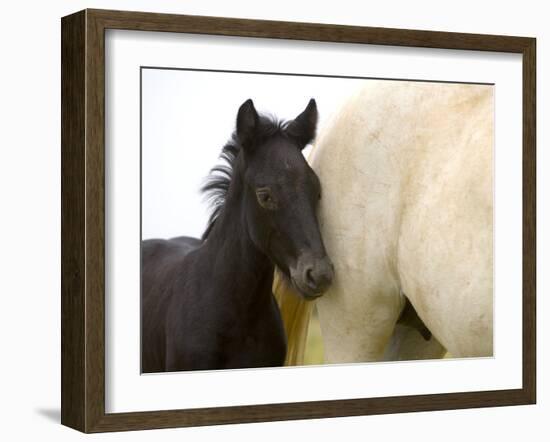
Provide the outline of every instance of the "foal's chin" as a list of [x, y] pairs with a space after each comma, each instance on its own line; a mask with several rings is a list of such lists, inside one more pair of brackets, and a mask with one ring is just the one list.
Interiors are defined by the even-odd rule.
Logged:
[[324, 294], [324, 290], [322, 291], [317, 291], [313, 290], [302, 283], [301, 283], [296, 279], [291, 277], [290, 279], [293, 289], [298, 293], [300, 297], [307, 301], [312, 301], [319, 298]]

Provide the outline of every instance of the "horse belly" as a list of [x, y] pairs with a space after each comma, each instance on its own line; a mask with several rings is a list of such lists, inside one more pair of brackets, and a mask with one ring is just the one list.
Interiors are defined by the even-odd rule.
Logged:
[[[431, 331], [453, 356], [492, 356], [493, 326], [492, 236], [489, 232], [471, 232], [471, 226], [454, 224], [452, 232], [438, 222], [426, 224], [414, 223], [414, 227], [403, 235], [400, 251], [399, 269], [403, 291], [414, 305], [420, 317]], [[449, 236], [454, 236], [455, 241], [449, 241]]]
[[487, 91], [471, 98], [469, 106], [465, 106], [462, 113], [454, 112], [450, 122], [451, 130], [434, 131], [426, 153], [419, 161], [410, 163], [408, 186], [403, 192], [403, 204], [398, 242], [398, 270], [402, 289], [414, 306], [418, 314], [432, 332], [454, 357], [479, 356], [491, 356], [493, 351], [493, 179], [492, 158], [493, 135], [492, 92]]

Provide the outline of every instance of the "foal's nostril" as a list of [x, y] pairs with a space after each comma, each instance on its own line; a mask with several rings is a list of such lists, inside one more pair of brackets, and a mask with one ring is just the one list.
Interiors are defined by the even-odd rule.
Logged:
[[305, 280], [309, 287], [313, 288], [314, 290], [316, 287], [316, 282], [313, 275], [313, 267], [311, 266], [309, 267], [307, 267], [305, 271]]

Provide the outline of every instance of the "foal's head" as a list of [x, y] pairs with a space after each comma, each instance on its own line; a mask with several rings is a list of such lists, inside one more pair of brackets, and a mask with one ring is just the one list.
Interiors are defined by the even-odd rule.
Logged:
[[316, 209], [321, 196], [321, 185], [315, 173], [307, 163], [301, 150], [314, 139], [317, 122], [317, 106], [312, 98], [304, 111], [295, 119], [282, 124], [276, 124], [257, 113], [251, 99], [242, 104], [237, 115], [237, 136], [244, 153], [244, 196], [246, 203], [246, 221], [249, 234], [254, 244], [268, 256], [288, 276], [299, 291], [307, 298], [316, 297], [326, 290], [332, 280], [333, 269], [324, 247], [316, 217]]
[[243, 218], [249, 235], [254, 244], [287, 276], [302, 295], [309, 299], [317, 297], [327, 289], [333, 278], [333, 266], [325, 251], [316, 216], [316, 209], [321, 196], [320, 181], [303, 156], [302, 149], [314, 140], [318, 116], [316, 104], [312, 98], [305, 110], [293, 120], [279, 123], [258, 113], [250, 99], [240, 106], [237, 117], [235, 138], [242, 153], [242, 166], [239, 171], [242, 182], [242, 199], [245, 213]]

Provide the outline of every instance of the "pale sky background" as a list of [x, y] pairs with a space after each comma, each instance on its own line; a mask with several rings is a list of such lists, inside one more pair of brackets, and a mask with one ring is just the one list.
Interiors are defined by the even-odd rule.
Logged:
[[335, 78], [213, 72], [153, 69], [142, 69], [142, 238], [168, 238], [182, 235], [200, 237], [207, 224], [209, 209], [198, 189], [212, 167], [217, 164], [220, 151], [233, 132], [238, 108], [247, 98], [253, 98], [257, 110], [274, 114], [280, 118], [289, 119], [296, 117], [306, 106], [310, 98], [316, 98], [319, 114], [319, 127], [336, 111], [347, 97], [360, 87], [365, 80]]

